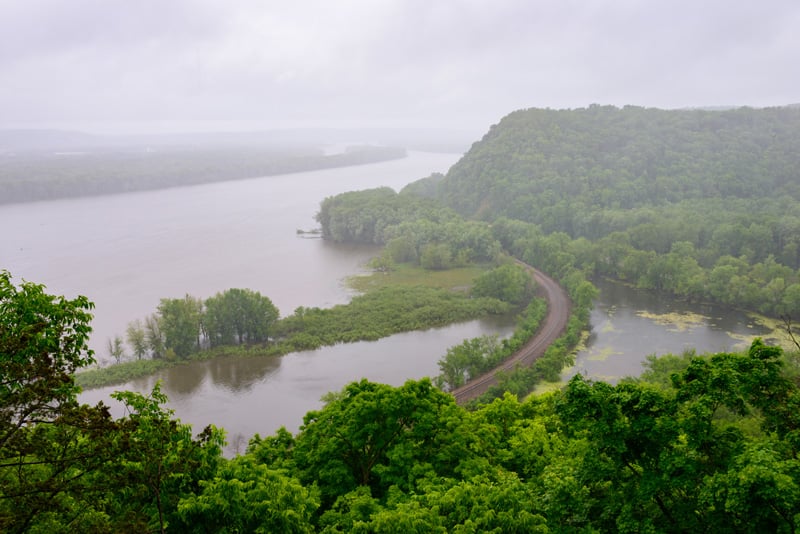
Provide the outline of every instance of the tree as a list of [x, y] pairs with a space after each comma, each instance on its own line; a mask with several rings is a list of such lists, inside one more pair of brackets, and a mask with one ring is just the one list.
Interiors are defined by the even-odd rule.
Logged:
[[133, 354], [137, 360], [141, 360], [147, 353], [148, 347], [146, 331], [140, 320], [132, 321], [127, 327], [126, 332], [127, 341], [133, 352]]
[[451, 391], [485, 372], [498, 363], [497, 358], [501, 346], [496, 336], [482, 336], [475, 338], [469, 339], [456, 346], [449, 348], [445, 357], [439, 360], [438, 365], [441, 373], [436, 379], [437, 386], [447, 391]]
[[115, 459], [111, 480], [116, 481], [117, 485], [115, 509], [120, 511], [119, 521], [130, 531], [146, 528], [150, 532], [165, 532], [168, 525], [177, 521], [177, 509], [180, 498], [200, 491], [200, 481], [212, 478], [221, 460], [221, 453], [224, 442], [223, 433], [211, 425], [193, 439], [191, 427], [173, 418], [173, 411], [162, 407], [168, 399], [160, 390], [160, 386], [157, 382], [149, 396], [127, 391], [113, 393], [111, 397], [123, 403], [128, 414], [126, 440], [132, 445]]
[[119, 364], [125, 356], [125, 352], [122, 338], [119, 336], [115, 336], [113, 339], [109, 338], [108, 340], [107, 347], [109, 354], [113, 359], [115, 363]]
[[381, 255], [373, 257], [369, 262], [368, 266], [372, 269], [376, 271], [386, 273], [390, 271], [394, 271], [396, 267], [395, 261], [393, 260], [391, 255], [385, 250]]
[[413, 262], [417, 262], [419, 258], [418, 259], [417, 249], [413, 240], [407, 235], [402, 235], [389, 240], [386, 245], [385, 249], [393, 261], [400, 263]]
[[202, 302], [188, 295], [181, 299], [161, 299], [158, 309], [158, 317], [157, 324], [163, 336], [165, 349], [172, 349], [179, 358], [184, 358], [199, 349], [201, 330], [201, 324]]
[[452, 264], [452, 253], [448, 244], [444, 243], [430, 243], [423, 247], [420, 254], [420, 264], [424, 269], [433, 270], [442, 270], [450, 268]]
[[[558, 492], [558, 504], [551, 507], [551, 519], [560, 522], [576, 519], [569, 510], [583, 510], [578, 527], [590, 524], [594, 529], [622, 531], [707, 531], [796, 532], [799, 514], [800, 464], [797, 459], [800, 395], [796, 386], [781, 373], [781, 349], [755, 340], [746, 354], [721, 353], [703, 357], [671, 358], [657, 373], [671, 372], [671, 388], [640, 382], [625, 381], [615, 386], [588, 382], [579, 376], [571, 380], [555, 407], [566, 434], [575, 443], [572, 458], [556, 457], [542, 478], [552, 491], [565, 484], [547, 475], [549, 470], [572, 482], [572, 494]], [[575, 494], [583, 493], [576, 504]]]
[[436, 389], [427, 378], [419, 381], [407, 381], [402, 387], [396, 388], [363, 380], [346, 386], [340, 395], [321, 410], [309, 412], [304, 418], [304, 424], [297, 438], [293, 456], [301, 481], [308, 483], [316, 481], [321, 491], [323, 509], [327, 509], [338, 497], [362, 485], [371, 488], [372, 494], [380, 499], [391, 485], [407, 488], [414, 478], [429, 471], [448, 474], [467, 453], [451, 440], [459, 436], [452, 432], [453, 425], [458, 424], [458, 410], [452, 397]]
[[269, 298], [249, 289], [237, 289], [233, 288], [206, 300], [203, 321], [207, 335], [212, 346], [267, 342], [273, 326], [279, 316], [279, 312]]
[[209, 532], [227, 533], [252, 532], [309, 533], [314, 532], [311, 522], [312, 515], [319, 505], [315, 492], [304, 487], [294, 478], [256, 462], [249, 456], [243, 456], [224, 463], [213, 477], [202, 482], [201, 490], [182, 499], [178, 505], [181, 531], [202, 533]]
[[164, 358], [166, 351], [164, 337], [161, 327], [161, 322], [160, 317], [156, 314], [152, 314], [146, 318], [144, 324], [146, 343], [154, 359]]
[[93, 352], [88, 348], [92, 303], [85, 297], [80, 296], [73, 300], [46, 294], [42, 285], [25, 282], [18, 288], [14, 286], [9, 271], [0, 271], [0, 402], [0, 447], [8, 445], [19, 431], [37, 420], [52, 420], [57, 416], [62, 405], [73, 403], [78, 390], [70, 377], [79, 369], [94, 363]]
[[106, 407], [100, 404], [95, 407], [78, 405], [73, 373], [94, 362], [93, 352], [87, 346], [93, 304], [83, 295], [71, 300], [45, 293], [44, 286], [26, 282], [17, 287], [12, 283], [10, 273], [3, 270], [0, 274], [0, 497], [0, 530], [7, 532], [27, 531], [43, 521], [54, 527], [66, 516], [75, 528], [95, 522], [89, 504], [96, 493], [87, 485], [92, 473], [102, 469], [114, 455], [114, 424]]
[[514, 304], [521, 304], [530, 299], [533, 293], [533, 282], [529, 273], [522, 267], [513, 263], [507, 263], [481, 274], [474, 282], [471, 293], [477, 297], [493, 297]]

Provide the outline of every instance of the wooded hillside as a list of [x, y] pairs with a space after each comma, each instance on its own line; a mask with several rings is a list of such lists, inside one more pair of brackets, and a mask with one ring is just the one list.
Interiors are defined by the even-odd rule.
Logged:
[[773, 315], [800, 316], [800, 150], [800, 109], [667, 110], [592, 106], [586, 109], [568, 110], [529, 109], [511, 113], [492, 128], [444, 177], [434, 176], [409, 186], [405, 191], [434, 197], [467, 217], [492, 221], [493, 232], [506, 248], [520, 254], [526, 251], [530, 262], [537, 263], [524, 239], [548, 237], [550, 245], [573, 257], [573, 266], [592, 276], [609, 276], [646, 288], [694, 300], [711, 300]]
[[543, 224], [548, 223], [552, 208], [562, 203], [578, 208], [603, 209], [628, 209], [646, 206], [657, 206], [699, 198], [800, 198], [800, 150], [800, 110], [792, 108], [751, 109], [745, 108], [724, 111], [648, 109], [628, 106], [621, 108], [595, 105], [585, 109], [567, 110], [530, 109], [513, 112], [492, 128], [449, 172], [439, 188], [439, 196], [464, 215], [491, 219], [502, 216]]

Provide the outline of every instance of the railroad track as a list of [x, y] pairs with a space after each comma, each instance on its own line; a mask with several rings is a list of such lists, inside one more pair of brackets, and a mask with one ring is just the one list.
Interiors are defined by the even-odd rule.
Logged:
[[537, 269], [517, 260], [517, 263], [528, 269], [537, 285], [537, 294], [547, 300], [547, 316], [537, 332], [523, 347], [495, 368], [456, 389], [451, 392], [458, 404], [463, 404], [479, 396], [487, 391], [489, 387], [497, 383], [497, 374], [514, 370], [518, 365], [529, 366], [544, 353], [549, 346], [565, 331], [569, 318], [570, 301], [566, 293], [557, 282]]

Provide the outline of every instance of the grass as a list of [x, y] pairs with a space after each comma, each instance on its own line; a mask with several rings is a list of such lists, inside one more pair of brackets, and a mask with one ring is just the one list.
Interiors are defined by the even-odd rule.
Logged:
[[[161, 369], [198, 360], [205, 360], [223, 356], [277, 356], [293, 351], [292, 345], [284, 343], [278, 343], [267, 346], [233, 347], [219, 347], [198, 352], [185, 359], [175, 361], [155, 360], [130, 361], [102, 368], [83, 371], [75, 375], [76, 383], [85, 389], [121, 384], [137, 378], [151, 375]], [[377, 272], [367, 275], [349, 277], [347, 282], [350, 287], [362, 293], [366, 293], [388, 287], [424, 287], [439, 288], [467, 292], [477, 276], [493, 266], [489, 264], [474, 265], [441, 271], [430, 271], [408, 264], [398, 265], [397, 270], [387, 273]], [[362, 335], [356, 335], [355, 339], [368, 339]], [[351, 313], [355, 313], [351, 302]]]
[[374, 272], [370, 274], [349, 277], [346, 281], [348, 287], [363, 293], [376, 289], [389, 286], [424, 286], [466, 291], [471, 287], [475, 278], [479, 275], [492, 267], [490, 264], [479, 264], [439, 271], [426, 270], [418, 266], [407, 264], [400, 264], [391, 272]]

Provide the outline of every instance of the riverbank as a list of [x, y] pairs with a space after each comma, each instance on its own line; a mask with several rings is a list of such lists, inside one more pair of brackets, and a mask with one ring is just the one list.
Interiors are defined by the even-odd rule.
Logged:
[[245, 145], [241, 146], [206, 148], [189, 147], [133, 148], [110, 151], [31, 154], [0, 155], [0, 204], [8, 204], [154, 190], [235, 180], [377, 163], [403, 158], [408, 155], [405, 149], [392, 147], [360, 146], [335, 154], [327, 154], [315, 147], [301, 147], [286, 149]]
[[73, 298], [83, 294], [96, 304], [90, 343], [100, 361], [108, 360], [107, 341], [125, 332], [128, 322], [147, 317], [157, 306], [161, 298], [182, 298], [186, 293], [205, 299], [229, 288], [249, 288], [269, 297], [284, 316], [300, 306], [326, 308], [349, 301], [355, 292], [342, 283], [345, 278], [364, 271], [364, 265], [378, 252], [375, 246], [332, 243], [326, 240], [297, 238], [296, 229], [312, 227], [322, 198], [344, 191], [386, 186], [399, 190], [410, 181], [437, 171], [446, 171], [459, 155], [410, 152], [406, 158], [371, 164], [143, 192], [17, 204], [0, 205], [0, 227], [25, 229], [0, 235], [0, 253], [4, 267], [16, 277], [44, 284], [51, 293]]
[[538, 293], [545, 299], [547, 312], [545, 317], [536, 316], [531, 318], [531, 323], [525, 335], [519, 337], [523, 344], [499, 365], [485, 374], [470, 381], [451, 392], [459, 404], [465, 404], [486, 394], [491, 387], [498, 384], [501, 374], [511, 373], [521, 366], [528, 367], [545, 354], [546, 350], [566, 331], [569, 320], [570, 301], [566, 291], [553, 279], [530, 266], [525, 265], [537, 287]]
[[[76, 375], [76, 383], [84, 389], [88, 389], [123, 383], [177, 365], [223, 357], [281, 356], [290, 353], [357, 341], [374, 341], [394, 334], [437, 327], [479, 318], [488, 315], [501, 315], [511, 311], [511, 305], [494, 298], [471, 298], [462, 288], [488, 267], [474, 266], [432, 274], [419, 269], [403, 268], [402, 285], [385, 285], [392, 277], [377, 273], [370, 277], [360, 277], [366, 292], [353, 298], [350, 302], [327, 309], [300, 307], [291, 315], [279, 320], [274, 328], [276, 341], [266, 345], [217, 347], [193, 353], [184, 359], [147, 359], [121, 363], [98, 369], [89, 370]], [[373, 285], [368, 282], [370, 278], [377, 280]]]

